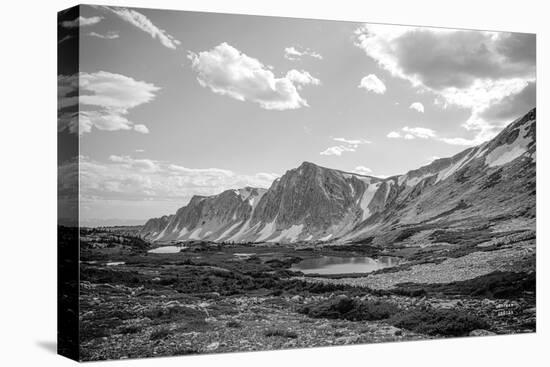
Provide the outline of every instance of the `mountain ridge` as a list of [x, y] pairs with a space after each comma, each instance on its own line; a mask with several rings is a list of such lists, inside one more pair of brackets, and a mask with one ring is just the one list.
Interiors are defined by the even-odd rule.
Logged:
[[[285, 243], [340, 240], [345, 242], [356, 241], [372, 235], [403, 231], [400, 227], [448, 211], [447, 220], [456, 220], [454, 213], [459, 212], [464, 216], [489, 212], [500, 205], [499, 200], [512, 200], [518, 208], [525, 205], [511, 199], [502, 186], [516, 187], [523, 194], [521, 183], [526, 187], [534, 186], [536, 158], [536, 108], [509, 124], [494, 138], [477, 146], [468, 148], [450, 157], [439, 159], [404, 174], [381, 178], [328, 168], [306, 161], [274, 181], [268, 189], [248, 187], [230, 190], [211, 196], [193, 196], [189, 203], [174, 214], [151, 219], [143, 227], [139, 235], [151, 241], [172, 241], [203, 240], [217, 242], [278, 242]], [[512, 168], [527, 174], [518, 178]], [[479, 207], [477, 201], [482, 201], [487, 206]], [[502, 208], [503, 214], [514, 208]], [[535, 200], [527, 197], [528, 204]]]

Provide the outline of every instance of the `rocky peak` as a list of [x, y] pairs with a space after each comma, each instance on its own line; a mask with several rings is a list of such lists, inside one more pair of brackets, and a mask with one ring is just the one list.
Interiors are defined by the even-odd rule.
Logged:
[[536, 110], [534, 109], [512, 123], [493, 139], [478, 146], [469, 148], [449, 158], [442, 158], [399, 176], [378, 178], [327, 168], [305, 161], [275, 180], [268, 190], [250, 187], [228, 190], [213, 196], [193, 196], [188, 205], [179, 209], [175, 215], [150, 220], [141, 232], [143, 236], [156, 240], [207, 240], [219, 242], [280, 242], [346, 240], [372, 236], [375, 231], [393, 231], [397, 226], [453, 216], [453, 220], [462, 220], [467, 215], [502, 215], [503, 211], [532, 208], [535, 189]]

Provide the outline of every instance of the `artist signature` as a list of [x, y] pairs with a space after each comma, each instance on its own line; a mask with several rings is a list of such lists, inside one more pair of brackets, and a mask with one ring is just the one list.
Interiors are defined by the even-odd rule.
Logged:
[[496, 312], [497, 316], [507, 316], [514, 315], [516, 310], [519, 306], [513, 303], [503, 303], [505, 304], [500, 304], [496, 305]]

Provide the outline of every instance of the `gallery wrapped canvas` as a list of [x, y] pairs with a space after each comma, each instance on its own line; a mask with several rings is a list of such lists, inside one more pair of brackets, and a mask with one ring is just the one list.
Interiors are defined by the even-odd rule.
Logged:
[[253, 351], [536, 332], [535, 284], [536, 234], [536, 50], [534, 34], [196, 12], [81, 5], [58, 13], [58, 353], [79, 361]]

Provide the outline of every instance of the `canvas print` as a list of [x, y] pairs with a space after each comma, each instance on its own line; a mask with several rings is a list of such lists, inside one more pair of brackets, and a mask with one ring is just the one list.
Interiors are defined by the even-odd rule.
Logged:
[[59, 354], [81, 361], [287, 349], [536, 332], [536, 36], [532, 34], [385, 24], [85, 5], [58, 12], [58, 114]]

